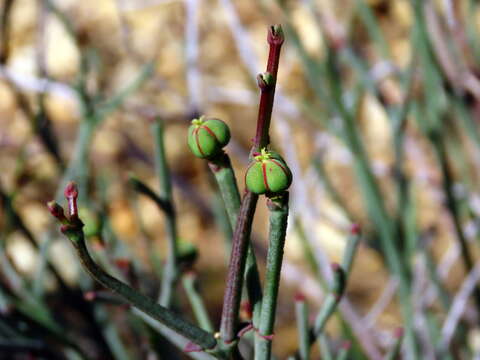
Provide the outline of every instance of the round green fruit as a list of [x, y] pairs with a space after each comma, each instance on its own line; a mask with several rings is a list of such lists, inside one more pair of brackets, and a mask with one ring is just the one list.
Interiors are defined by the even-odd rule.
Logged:
[[245, 181], [247, 189], [256, 194], [275, 194], [280, 193], [288, 189], [292, 181], [292, 173], [281, 156], [275, 152], [262, 149], [261, 153], [255, 156], [247, 169], [245, 177]]
[[213, 157], [221, 152], [222, 148], [227, 145], [230, 139], [230, 132], [226, 123], [219, 119], [211, 118], [206, 118], [203, 116], [198, 119], [193, 119], [188, 131], [188, 145], [195, 156], [208, 159]]

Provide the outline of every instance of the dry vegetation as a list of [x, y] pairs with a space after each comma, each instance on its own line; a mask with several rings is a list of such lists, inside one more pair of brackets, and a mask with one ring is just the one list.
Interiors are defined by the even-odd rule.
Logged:
[[[164, 216], [150, 200], [135, 193], [127, 180], [131, 173], [157, 189], [150, 124], [157, 115], [166, 123], [165, 141], [171, 170], [181, 240], [196, 246], [199, 256], [195, 268], [204, 298], [215, 325], [219, 322], [226, 269], [224, 234], [217, 218], [219, 204], [206, 164], [191, 155], [185, 141], [190, 118], [202, 113], [223, 119], [229, 124], [234, 138], [227, 148], [237, 171], [240, 187], [255, 126], [258, 98], [255, 75], [264, 69], [267, 52], [265, 33], [269, 23], [285, 23], [287, 37], [282, 54], [271, 134], [273, 146], [285, 155], [295, 176], [291, 194], [291, 211], [273, 351], [282, 359], [298, 347], [294, 314], [294, 293], [305, 293], [313, 315], [322, 301], [322, 290], [305, 257], [305, 240], [320, 264], [340, 260], [351, 223], [359, 222], [365, 230], [364, 242], [357, 253], [345, 300], [375, 353], [383, 353], [392, 345], [394, 328], [405, 325], [397, 299], [398, 281], [389, 273], [376, 226], [367, 210], [365, 190], [358, 182], [354, 164], [357, 159], [338, 133], [339, 121], [312, 83], [328, 89], [324, 74], [311, 63], [325, 64], [327, 41], [351, 51], [341, 55], [339, 77], [346, 104], [355, 109], [356, 119], [387, 209], [400, 228], [397, 246], [412, 278], [410, 284], [416, 330], [424, 359], [437, 358], [450, 307], [444, 308], [438, 288], [443, 289], [450, 306], [467, 280], [457, 240], [454, 216], [470, 245], [470, 256], [477, 259], [480, 207], [478, 122], [480, 114], [478, 7], [474, 1], [424, 1], [425, 22], [435, 65], [422, 58], [422, 40], [415, 40], [416, 23], [413, 0], [369, 1], [340, 0], [294, 1], [100, 0], [54, 1], [73, 33], [47, 5], [47, 1], [3, 0], [0, 4], [10, 20], [0, 30], [0, 307], [8, 325], [17, 331], [24, 314], [14, 308], [30, 295], [55, 314], [50, 319], [58, 329], [69, 324], [65, 335], [79, 339], [77, 344], [93, 358], [108, 358], [88, 335], [89, 325], [62, 299], [55, 298], [59, 285], [45, 265], [45, 255], [56, 266], [67, 284], [86, 292], [95, 288], [86, 278], [68, 244], [54, 226], [44, 205], [62, 188], [64, 170], [73, 159], [78, 131], [85, 116], [75, 84], [81, 84], [97, 106], [107, 109], [92, 134], [88, 157], [81, 211], [88, 227], [103, 226], [102, 236], [90, 236], [89, 243], [100, 260], [119, 272], [119, 259], [131, 259], [131, 278], [144, 292], [154, 296], [159, 286], [153, 254], [164, 254]], [[98, 299], [97, 321], [102, 316], [113, 326], [102, 328], [110, 342], [118, 340], [131, 358], [144, 358], [155, 351], [140, 325], [124, 308], [112, 305]], [[473, 301], [461, 305], [459, 328], [463, 338], [452, 337], [451, 358], [465, 359], [480, 354], [478, 310]], [[428, 125], [439, 124], [456, 214], [449, 208], [441, 157]], [[261, 265], [266, 252], [266, 211], [260, 209], [255, 219], [254, 238]], [[394, 144], [402, 132], [404, 172], [409, 188], [398, 196], [399, 182], [394, 170], [397, 153]], [[335, 350], [346, 335], [336, 319], [326, 328]], [[404, 126], [396, 131], [392, 120], [404, 103], [410, 103]], [[118, 103], [109, 103], [146, 72], [146, 63], [154, 68]], [[63, 347], [53, 334], [43, 339], [54, 353]], [[10, 338], [0, 326], [0, 358], [6, 358], [2, 349]], [[190, 316], [183, 290], [178, 290], [179, 306]], [[430, 270], [439, 272], [441, 287], [435, 286]], [[480, 279], [478, 264], [469, 279]], [[38, 331], [32, 326], [25, 334], [27, 339]], [[405, 208], [399, 207], [399, 199], [406, 200]], [[332, 194], [330, 186], [337, 190], [339, 198]], [[77, 318], [78, 329], [70, 328]]]

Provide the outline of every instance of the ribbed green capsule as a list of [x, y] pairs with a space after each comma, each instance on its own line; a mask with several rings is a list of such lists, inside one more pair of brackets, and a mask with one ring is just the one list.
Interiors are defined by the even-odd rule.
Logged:
[[245, 177], [245, 181], [247, 189], [256, 194], [274, 194], [282, 192], [288, 189], [292, 181], [292, 173], [281, 156], [275, 152], [262, 149], [261, 153], [255, 156], [247, 169]]
[[195, 156], [208, 159], [213, 157], [221, 152], [222, 148], [227, 145], [230, 139], [230, 132], [226, 123], [219, 119], [202, 117], [198, 119], [193, 119], [188, 131], [188, 145]]

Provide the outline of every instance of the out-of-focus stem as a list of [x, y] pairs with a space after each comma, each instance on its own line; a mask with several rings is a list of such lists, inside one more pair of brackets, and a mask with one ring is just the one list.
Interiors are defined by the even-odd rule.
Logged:
[[318, 336], [318, 341], [317, 341], [320, 354], [321, 354], [321, 359], [324, 360], [333, 360], [333, 357], [332, 352], [330, 348], [329, 340], [326, 334], [323, 333]]
[[385, 356], [384, 360], [394, 360], [398, 357], [399, 353], [400, 355], [401, 345], [404, 335], [403, 328], [398, 328], [397, 330], [396, 328], [395, 338], [395, 342], [392, 347]]
[[[446, 197], [446, 206], [451, 216], [461, 251], [461, 255], [466, 273], [470, 273], [474, 266], [473, 260], [468, 247], [467, 241], [462, 228], [461, 222], [456, 200], [453, 191], [453, 179], [443, 139], [440, 134], [433, 132], [430, 135], [431, 141], [435, 151], [440, 167], [442, 175], [443, 187]], [[473, 294], [477, 307], [480, 308], [480, 289], [476, 286]]]
[[351, 348], [351, 344], [349, 341], [345, 341], [341, 346], [341, 347], [336, 357], [336, 360], [347, 360]]
[[299, 341], [299, 352], [300, 360], [308, 360], [310, 356], [309, 330], [308, 317], [309, 311], [305, 296], [302, 294], [297, 294], [295, 298], [295, 308], [297, 328], [298, 335]]
[[151, 124], [151, 129], [154, 140], [155, 148], [154, 154], [155, 162], [155, 168], [160, 187], [160, 198], [163, 199], [167, 207], [166, 216], [166, 229], [168, 245], [168, 255], [162, 276], [162, 284], [159, 302], [162, 306], [170, 307], [176, 282], [179, 275], [178, 262], [177, 228], [176, 221], [176, 214], [172, 196], [172, 190], [170, 173], [166, 158], [166, 153], [164, 143], [164, 127], [161, 119], [157, 119]]
[[190, 272], [185, 274], [182, 278], [182, 282], [186, 293], [193, 310], [195, 316], [200, 327], [205, 330], [209, 332], [214, 332], [213, 327], [209, 316], [202, 298], [197, 291], [195, 287], [195, 281], [196, 277], [194, 272]]

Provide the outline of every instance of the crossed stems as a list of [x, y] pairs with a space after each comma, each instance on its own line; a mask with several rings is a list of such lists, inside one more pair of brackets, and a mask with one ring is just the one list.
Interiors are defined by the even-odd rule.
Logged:
[[[68, 217], [66, 217], [62, 207], [53, 201], [48, 204], [49, 210], [62, 224], [61, 230], [71, 241], [86, 271], [97, 281], [119, 295], [126, 301], [199, 346], [199, 350], [203, 349], [215, 356], [223, 358], [225, 353], [230, 355], [237, 353], [234, 346], [237, 339], [238, 322], [242, 287], [249, 239], [258, 196], [247, 190], [241, 204], [233, 238], [232, 252], [230, 261], [220, 329], [223, 344], [218, 344], [214, 335], [200, 328], [177, 316], [174, 312], [139, 293], [128, 285], [109, 275], [94, 262], [90, 255], [86, 246], [83, 230], [83, 224], [78, 215], [77, 205], [78, 191], [75, 184], [71, 182], [67, 186], [64, 193], [68, 203]], [[257, 130], [251, 153], [256, 152], [269, 144], [269, 128], [273, 106], [280, 51], [284, 40], [283, 31], [279, 25], [270, 26], [267, 40], [270, 46], [267, 71], [256, 78], [261, 92], [257, 125]]]

